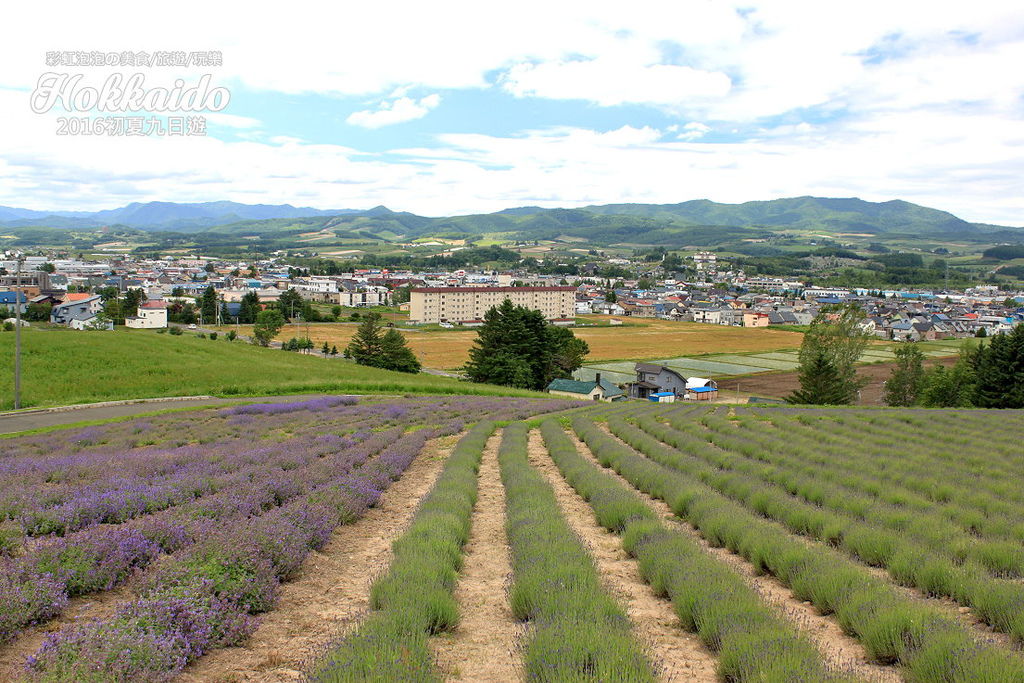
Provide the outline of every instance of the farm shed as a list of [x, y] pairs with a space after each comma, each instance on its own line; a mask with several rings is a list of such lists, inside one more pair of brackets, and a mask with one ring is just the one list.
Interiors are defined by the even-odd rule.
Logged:
[[674, 392], [658, 392], [649, 394], [648, 400], [659, 403], [674, 403], [676, 396]]
[[716, 399], [718, 391], [716, 387], [705, 386], [701, 387], [688, 388], [684, 396], [686, 400], [708, 401]]

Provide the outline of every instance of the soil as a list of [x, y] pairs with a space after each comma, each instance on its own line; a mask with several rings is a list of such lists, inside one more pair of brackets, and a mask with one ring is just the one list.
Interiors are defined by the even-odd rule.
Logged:
[[659, 678], [664, 681], [717, 681], [716, 659], [697, 636], [682, 629], [669, 601], [658, 597], [640, 575], [638, 563], [626, 553], [618, 536], [597, 524], [592, 509], [563, 478], [549, 456], [538, 431], [534, 430], [530, 434], [528, 454], [530, 463], [541, 471], [553, 487], [561, 510], [571, 527], [589, 548], [599, 570], [604, 586], [625, 608], [639, 640], [646, 646], [650, 658], [659, 667]]
[[432, 642], [440, 669], [449, 681], [503, 682], [523, 679], [516, 647], [522, 629], [512, 614], [507, 591], [511, 576], [511, 560], [505, 526], [505, 493], [500, 477], [497, 454], [501, 439], [500, 432], [489, 439], [483, 454], [479, 475], [479, 488], [469, 540], [464, 549], [464, 562], [462, 572], [454, 594], [460, 609], [460, 624], [454, 632], [436, 637]]
[[49, 635], [67, 626], [95, 619], [102, 619], [112, 615], [119, 602], [135, 598], [133, 585], [129, 582], [112, 590], [71, 599], [62, 613], [56, 618], [38, 626], [26, 629], [14, 640], [0, 647], [0, 681], [13, 681], [23, 674], [26, 659], [37, 651], [43, 644]]
[[[678, 518], [664, 501], [652, 497], [632, 487], [630, 483], [611, 469], [603, 470], [635, 491], [671, 526], [697, 542], [703, 550], [737, 572], [764, 600], [815, 644], [827, 665], [834, 671], [849, 673], [861, 680], [882, 683], [896, 682], [903, 680], [895, 668], [879, 665], [872, 662], [861, 644], [855, 639], [845, 634], [837, 622], [819, 614], [810, 602], [800, 600], [783, 584], [773, 576], [759, 575], [754, 566], [742, 557], [726, 549], [711, 546], [695, 527]], [[579, 451], [595, 463], [599, 464], [587, 446], [570, 433]]]
[[338, 528], [323, 548], [309, 555], [295, 578], [282, 586], [275, 608], [263, 616], [259, 628], [243, 645], [214, 651], [187, 668], [178, 680], [188, 683], [258, 681], [263, 683], [301, 680], [304, 671], [340, 635], [354, 626], [369, 609], [369, 589], [373, 580], [385, 570], [390, 560], [392, 543], [410, 523], [421, 499], [435, 482], [445, 460], [459, 437], [451, 436], [430, 441], [404, 474], [385, 491], [377, 505], [356, 522]]
[[[766, 397], [783, 398], [800, 388], [797, 372], [778, 372], [717, 379], [721, 399], [731, 398], [737, 394], [744, 397], [752, 395]], [[890, 376], [895, 363], [880, 363], [858, 367], [857, 372], [858, 376], [868, 380], [868, 384], [862, 388], [858, 405], [883, 405], [884, 383]], [[956, 364], [958, 357], [925, 360], [924, 364], [926, 368], [939, 364], [949, 367]]]

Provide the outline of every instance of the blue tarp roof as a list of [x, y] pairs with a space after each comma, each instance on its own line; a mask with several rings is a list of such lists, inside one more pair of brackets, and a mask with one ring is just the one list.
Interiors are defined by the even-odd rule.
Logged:
[[703, 386], [705, 387], [694, 387], [687, 390], [697, 393], [702, 393], [706, 392], [717, 391], [718, 390], [714, 387]]

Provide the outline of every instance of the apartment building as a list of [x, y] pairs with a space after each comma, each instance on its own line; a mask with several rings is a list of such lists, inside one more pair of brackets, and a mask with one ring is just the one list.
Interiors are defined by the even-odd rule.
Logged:
[[479, 324], [490, 308], [500, 305], [506, 298], [514, 304], [542, 312], [549, 321], [560, 323], [573, 321], [575, 313], [575, 287], [567, 286], [527, 287], [482, 287], [452, 287], [412, 288], [410, 295], [410, 322], [418, 324], [442, 323], [465, 324]]

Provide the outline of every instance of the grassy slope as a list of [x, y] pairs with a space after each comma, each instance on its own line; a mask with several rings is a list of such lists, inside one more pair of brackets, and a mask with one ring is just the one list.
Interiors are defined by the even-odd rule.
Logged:
[[[332, 360], [256, 347], [236, 341], [200, 339], [193, 335], [174, 336], [147, 331], [118, 329], [114, 332], [83, 332], [60, 329], [29, 329], [23, 333], [22, 384], [22, 407], [68, 404], [147, 397], [208, 394], [223, 395], [252, 395], [328, 391], [363, 393], [390, 392], [533, 395], [524, 391], [460, 382], [444, 377], [404, 374], [363, 367], [338, 359]], [[13, 407], [13, 365], [14, 333], [6, 332], [0, 334], [0, 410]]]

